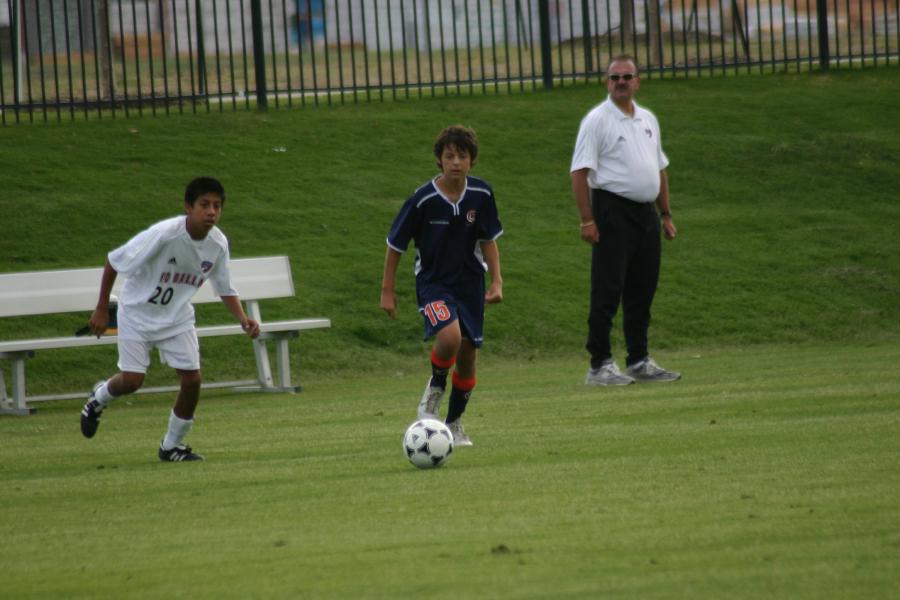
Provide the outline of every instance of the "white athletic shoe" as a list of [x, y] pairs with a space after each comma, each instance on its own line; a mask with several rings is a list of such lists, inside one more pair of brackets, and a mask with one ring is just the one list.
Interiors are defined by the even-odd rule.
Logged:
[[417, 415], [419, 419], [430, 418], [439, 420], [439, 411], [442, 398], [445, 392], [445, 388], [431, 387], [431, 378], [429, 378], [424, 392], [417, 409]]
[[648, 357], [640, 362], [630, 366], [626, 369], [626, 373], [637, 381], [642, 382], [668, 382], [675, 381], [681, 378], [681, 373], [670, 371], [660, 367], [652, 358]]
[[635, 380], [630, 376], [622, 373], [614, 361], [610, 360], [597, 368], [589, 368], [585, 381], [585, 385], [592, 386], [611, 386], [609, 385], [622, 386], [632, 384]]
[[465, 431], [462, 423], [460, 419], [458, 419], [450, 423], [446, 423], [453, 435], [453, 441], [455, 446], [464, 447], [468, 447], [473, 446], [473, 443]]

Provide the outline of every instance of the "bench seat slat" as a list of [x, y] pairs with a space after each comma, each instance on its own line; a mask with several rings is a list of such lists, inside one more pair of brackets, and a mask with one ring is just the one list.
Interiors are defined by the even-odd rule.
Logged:
[[[91, 336], [75, 337], [75, 336], [12, 341], [8, 342], [0, 342], [0, 355], [7, 353], [105, 345], [117, 343], [117, 335], [99, 337]], [[331, 327], [331, 321], [326, 318], [309, 318], [294, 320], [261, 323], [261, 334], [297, 331]], [[197, 328], [198, 337], [211, 337], [241, 334], [243, 333], [239, 324], [207, 326]]]

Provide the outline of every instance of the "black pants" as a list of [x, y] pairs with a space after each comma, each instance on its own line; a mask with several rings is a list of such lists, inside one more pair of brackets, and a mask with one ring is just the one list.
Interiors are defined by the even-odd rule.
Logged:
[[603, 190], [592, 190], [592, 211], [601, 236], [598, 242], [592, 248], [591, 293], [588, 340], [586, 346], [591, 355], [591, 365], [596, 367], [611, 356], [610, 333], [614, 317], [621, 301], [623, 308], [624, 333], [627, 350], [626, 366], [648, 357], [648, 330], [651, 316], [650, 310], [659, 279], [661, 249], [660, 222], [654, 203], [638, 203]]

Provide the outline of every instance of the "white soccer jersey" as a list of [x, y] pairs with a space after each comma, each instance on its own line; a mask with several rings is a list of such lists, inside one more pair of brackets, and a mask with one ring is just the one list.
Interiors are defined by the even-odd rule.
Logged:
[[589, 112], [581, 122], [570, 169], [572, 172], [585, 168], [589, 168], [588, 183], [592, 189], [602, 189], [636, 201], [650, 203], [657, 199], [660, 189], [660, 171], [666, 168], [669, 162], [662, 149], [659, 124], [651, 112], [634, 103], [634, 118], [623, 113], [609, 98]]
[[203, 283], [209, 278], [218, 296], [237, 296], [237, 291], [233, 289], [229, 266], [230, 255], [227, 239], [220, 229], [214, 226], [204, 240], [193, 240], [186, 229], [186, 216], [178, 216], [156, 223], [107, 255], [109, 263], [120, 274], [127, 278], [119, 296], [118, 320], [119, 336], [124, 339], [154, 341], [168, 338], [191, 329], [195, 321], [191, 299]]

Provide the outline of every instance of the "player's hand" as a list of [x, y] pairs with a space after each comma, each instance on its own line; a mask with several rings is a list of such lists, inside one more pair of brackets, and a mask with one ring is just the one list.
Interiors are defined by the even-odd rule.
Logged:
[[485, 302], [488, 304], [494, 304], [502, 302], [503, 298], [502, 285], [498, 283], [492, 283], [485, 295]]
[[247, 335], [253, 339], [257, 338], [260, 334], [260, 327], [259, 323], [255, 320], [248, 317], [241, 321], [241, 326], [244, 331]]
[[92, 314], [89, 320], [88, 325], [91, 333], [99, 338], [104, 334], [107, 329], [109, 320], [109, 311], [108, 307], [99, 308], [98, 306]]
[[388, 316], [393, 319], [396, 317], [396, 294], [394, 290], [388, 289], [382, 289], [380, 303], [380, 308], [387, 313]]
[[663, 232], [666, 239], [670, 240], [674, 240], [677, 235], [677, 229], [671, 217], [667, 216], [662, 218], [662, 222]]
[[581, 239], [588, 243], [595, 243], [599, 242], [600, 234], [599, 236], [599, 231], [595, 223], [591, 223], [591, 224], [581, 227], [580, 231]]

